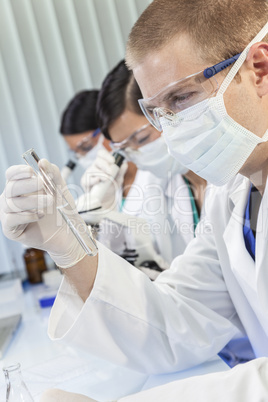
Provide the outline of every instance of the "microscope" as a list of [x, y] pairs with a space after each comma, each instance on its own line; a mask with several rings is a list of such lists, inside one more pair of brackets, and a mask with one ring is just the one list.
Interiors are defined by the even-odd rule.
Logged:
[[147, 229], [143, 232], [142, 228], [148, 227], [148, 223], [145, 219], [132, 215], [127, 214], [113, 209], [105, 209], [101, 203], [110, 185], [113, 185], [113, 180], [117, 175], [125, 157], [116, 151], [113, 155], [115, 160], [112, 169], [110, 178], [100, 182], [93, 186], [90, 192], [84, 194], [76, 200], [76, 206], [79, 213], [88, 225], [92, 226], [93, 232], [96, 231], [98, 240], [117, 254], [145, 272], [150, 276], [147, 272], [154, 271], [159, 272], [163, 270], [162, 267], [167, 268], [166, 263], [156, 251], [154, 247], [152, 238]]

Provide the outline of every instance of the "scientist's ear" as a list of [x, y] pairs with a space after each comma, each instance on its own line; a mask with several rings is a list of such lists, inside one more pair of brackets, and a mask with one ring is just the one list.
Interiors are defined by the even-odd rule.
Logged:
[[268, 94], [268, 43], [262, 42], [258, 42], [251, 47], [248, 54], [246, 59], [247, 65], [254, 73], [255, 87], [256, 85], [257, 92], [260, 97], [264, 96]]
[[48, 389], [43, 393], [39, 402], [98, 402], [84, 395], [68, 392], [58, 389]]

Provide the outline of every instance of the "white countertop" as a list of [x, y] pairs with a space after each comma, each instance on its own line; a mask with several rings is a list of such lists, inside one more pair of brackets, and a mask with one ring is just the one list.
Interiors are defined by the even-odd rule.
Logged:
[[[23, 377], [34, 398], [35, 402], [38, 402], [41, 394], [45, 389], [57, 386], [68, 391], [84, 393], [100, 401], [115, 400], [115, 396], [124, 396], [124, 389], [131, 389], [132, 394], [142, 389], [146, 389], [172, 381], [190, 376], [204, 374], [211, 372], [229, 370], [228, 366], [217, 356], [212, 360], [192, 369], [177, 373], [148, 377], [116, 367], [93, 357], [89, 359], [77, 354], [72, 348], [50, 340], [47, 334], [47, 327], [50, 308], [40, 308], [38, 301], [38, 296], [44, 289], [44, 284], [28, 286], [24, 292], [17, 297], [15, 303], [8, 303], [3, 307], [3, 302], [0, 306], [1, 315], [5, 315], [22, 311], [23, 319], [6, 353], [0, 363], [0, 369], [7, 365], [17, 362], [21, 364]], [[5, 382], [2, 370], [0, 370], [0, 401], [5, 400]]]

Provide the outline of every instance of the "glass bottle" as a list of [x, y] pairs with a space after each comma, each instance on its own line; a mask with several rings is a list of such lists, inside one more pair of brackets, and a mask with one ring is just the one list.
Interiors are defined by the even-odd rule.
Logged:
[[27, 272], [28, 279], [30, 283], [34, 284], [42, 282], [42, 273], [47, 270], [46, 263], [44, 256], [44, 252], [41, 250], [33, 248], [27, 248], [24, 253], [23, 257], [24, 257], [25, 264]]
[[3, 369], [5, 375], [6, 385], [6, 402], [35, 402], [29, 391], [24, 381], [22, 376], [20, 366], [20, 362], [15, 364], [4, 368]]

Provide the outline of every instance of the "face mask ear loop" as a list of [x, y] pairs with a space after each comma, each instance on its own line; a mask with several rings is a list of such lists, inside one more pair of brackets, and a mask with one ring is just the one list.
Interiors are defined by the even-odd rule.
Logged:
[[249, 50], [252, 45], [260, 41], [267, 35], [268, 31], [268, 23], [266, 23], [264, 27], [261, 30], [255, 37], [247, 46], [241, 54], [225, 78], [218, 91], [218, 95], [220, 95], [225, 94], [224, 93], [235, 76], [246, 59]]

